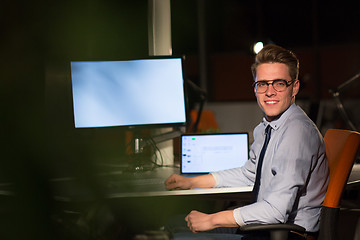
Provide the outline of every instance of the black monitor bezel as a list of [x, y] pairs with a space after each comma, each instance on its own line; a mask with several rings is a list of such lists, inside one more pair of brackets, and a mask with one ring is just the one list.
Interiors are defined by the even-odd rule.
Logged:
[[[190, 122], [189, 106], [188, 99], [188, 85], [186, 80], [185, 71], [185, 56], [168, 56], [159, 55], [155, 56], [151, 56], [128, 58], [115, 58], [117, 59], [111, 58], [100, 58], [72, 59], [68, 60], [68, 70], [69, 68], [68, 74], [70, 83], [71, 93], [71, 110], [73, 115], [72, 120], [72, 124], [75, 129], [103, 129], [120, 128], [132, 130], [136, 129], [137, 130], [147, 129], [166, 128], [176, 128], [187, 127]], [[82, 61], [86, 62], [86, 61], [90, 62], [113, 61], [127, 61], [136, 60], [159, 59], [175, 59], [173, 58], [181, 59], [182, 70], [183, 80], [183, 85], [185, 109], [185, 122], [164, 123], [142, 124], [117, 125], [109, 126], [80, 127], [75, 127], [74, 109], [73, 96], [73, 90], [71, 72], [71, 62], [78, 62]]]

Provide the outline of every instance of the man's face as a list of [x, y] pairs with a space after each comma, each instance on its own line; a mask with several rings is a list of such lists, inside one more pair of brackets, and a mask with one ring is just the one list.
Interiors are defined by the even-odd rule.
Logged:
[[[294, 83], [281, 92], [277, 92], [272, 85], [269, 85], [267, 91], [263, 93], [256, 93], [255, 87], [254, 89], [257, 100], [259, 106], [265, 114], [265, 116], [268, 121], [272, 121], [281, 115], [295, 100], [295, 96], [298, 92], [299, 88], [299, 82], [297, 79]], [[288, 66], [282, 63], [265, 63], [258, 66], [257, 69], [256, 81], [266, 81], [271, 82], [276, 79], [283, 79], [289, 82], [293, 80], [289, 74]]]

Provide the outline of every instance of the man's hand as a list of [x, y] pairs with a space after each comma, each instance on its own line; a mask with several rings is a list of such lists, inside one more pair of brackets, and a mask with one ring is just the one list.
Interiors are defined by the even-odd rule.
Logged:
[[210, 230], [215, 228], [214, 224], [212, 222], [212, 215], [203, 213], [193, 210], [186, 216], [185, 221], [187, 221], [187, 225], [192, 232], [197, 232]]
[[207, 214], [199, 212], [194, 210], [195, 211], [191, 211], [186, 217], [185, 220], [187, 223], [187, 225], [192, 232], [208, 231], [218, 227], [236, 227], [238, 226], [233, 216], [233, 211], [231, 210], [224, 211], [212, 214]]
[[165, 185], [166, 189], [170, 190], [187, 189], [191, 189], [192, 187], [191, 179], [187, 177], [181, 176], [177, 174], [173, 174], [165, 181]]
[[165, 182], [166, 189], [171, 190], [187, 189], [200, 188], [210, 188], [214, 186], [215, 184], [215, 180], [211, 174], [206, 174], [201, 176], [191, 177], [186, 177], [176, 174], [172, 174]]

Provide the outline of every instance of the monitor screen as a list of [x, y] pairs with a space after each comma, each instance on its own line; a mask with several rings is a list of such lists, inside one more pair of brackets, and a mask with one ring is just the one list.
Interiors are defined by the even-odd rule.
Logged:
[[181, 58], [168, 58], [160, 58], [113, 61], [71, 61], [71, 67], [74, 119], [76, 128], [108, 127], [117, 126], [160, 125], [186, 124], [186, 115], [182, 60]]

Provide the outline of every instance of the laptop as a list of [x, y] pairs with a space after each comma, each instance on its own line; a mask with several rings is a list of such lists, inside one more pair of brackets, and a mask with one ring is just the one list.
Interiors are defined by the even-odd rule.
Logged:
[[239, 167], [243, 166], [248, 159], [249, 155], [249, 138], [248, 133], [216, 133], [194, 134], [185, 134], [181, 135], [181, 144], [180, 173], [184, 175], [199, 175], [217, 171]]

